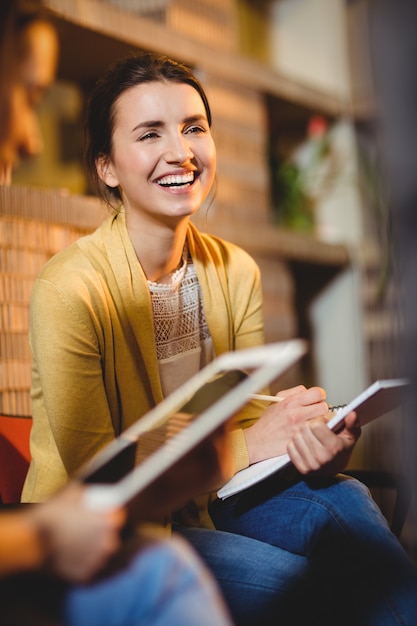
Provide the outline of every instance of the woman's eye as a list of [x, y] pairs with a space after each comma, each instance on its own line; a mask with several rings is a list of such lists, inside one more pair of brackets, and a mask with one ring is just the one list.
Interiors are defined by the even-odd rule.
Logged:
[[150, 131], [140, 137], [139, 136], [139, 141], [145, 141], [149, 139], [153, 139], [159, 136], [158, 135], [155, 131]]
[[193, 134], [204, 133], [207, 131], [201, 126], [191, 126], [185, 131], [188, 133]]

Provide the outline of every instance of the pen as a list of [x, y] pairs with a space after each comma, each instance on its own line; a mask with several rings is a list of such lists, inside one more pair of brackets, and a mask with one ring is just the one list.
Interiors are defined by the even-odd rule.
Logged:
[[251, 399], [267, 401], [272, 402], [278, 402], [282, 401], [285, 397], [278, 396], [274, 396], [259, 394], [251, 394], [250, 397]]
[[[281, 396], [275, 396], [260, 394], [251, 394], [250, 397], [252, 399], [267, 401], [277, 403], [281, 402], [285, 398]], [[341, 405], [329, 406], [328, 408], [329, 412], [334, 412], [339, 410], [345, 407], [347, 405], [345, 404], [339, 404]]]

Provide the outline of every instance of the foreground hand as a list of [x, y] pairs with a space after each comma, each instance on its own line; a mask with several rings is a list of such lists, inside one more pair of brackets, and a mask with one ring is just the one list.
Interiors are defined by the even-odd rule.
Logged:
[[39, 505], [34, 505], [28, 513], [42, 540], [46, 557], [46, 566], [56, 574], [72, 582], [87, 582], [103, 567], [120, 546], [120, 531], [125, 519], [125, 511], [119, 510], [99, 513], [85, 508], [82, 503], [83, 486], [71, 483], [47, 502]]
[[256, 423], [244, 430], [249, 457], [250, 464], [269, 458], [283, 454], [287, 451], [288, 444], [304, 423], [324, 415], [328, 413], [328, 406], [325, 401], [326, 393], [321, 387], [312, 387], [307, 389], [302, 385], [293, 388], [281, 391], [277, 395], [284, 398], [281, 402], [270, 404]]
[[337, 435], [328, 428], [326, 418], [319, 418], [304, 423], [288, 444], [287, 451], [294, 465], [301, 474], [315, 473], [322, 476], [335, 474], [345, 469], [349, 461], [354, 447], [361, 434], [361, 429], [355, 412], [351, 412], [345, 419], [345, 428]]

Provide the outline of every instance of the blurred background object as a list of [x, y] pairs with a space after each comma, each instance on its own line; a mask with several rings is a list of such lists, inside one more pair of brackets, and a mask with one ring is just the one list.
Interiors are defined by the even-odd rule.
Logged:
[[[388, 0], [369, 0], [369, 27], [375, 92], [378, 105], [378, 116], [382, 157], [388, 181], [387, 190], [392, 226], [396, 279], [403, 287], [400, 295], [404, 321], [404, 331], [400, 346], [404, 361], [404, 373], [411, 378], [413, 386], [413, 392], [407, 408], [403, 440], [403, 447], [414, 495], [417, 491], [417, 298], [416, 280], [417, 258], [417, 76], [415, 64], [417, 57], [417, 3], [413, 0], [397, 0], [394, 4]], [[413, 541], [415, 549], [417, 513], [414, 509]]]

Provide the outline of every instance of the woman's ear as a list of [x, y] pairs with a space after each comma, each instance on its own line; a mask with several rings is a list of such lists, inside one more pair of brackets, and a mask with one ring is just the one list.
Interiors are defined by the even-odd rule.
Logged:
[[96, 165], [97, 173], [100, 179], [109, 187], [118, 187], [119, 183], [118, 179], [114, 171], [113, 165], [108, 155], [102, 155], [96, 159]]

